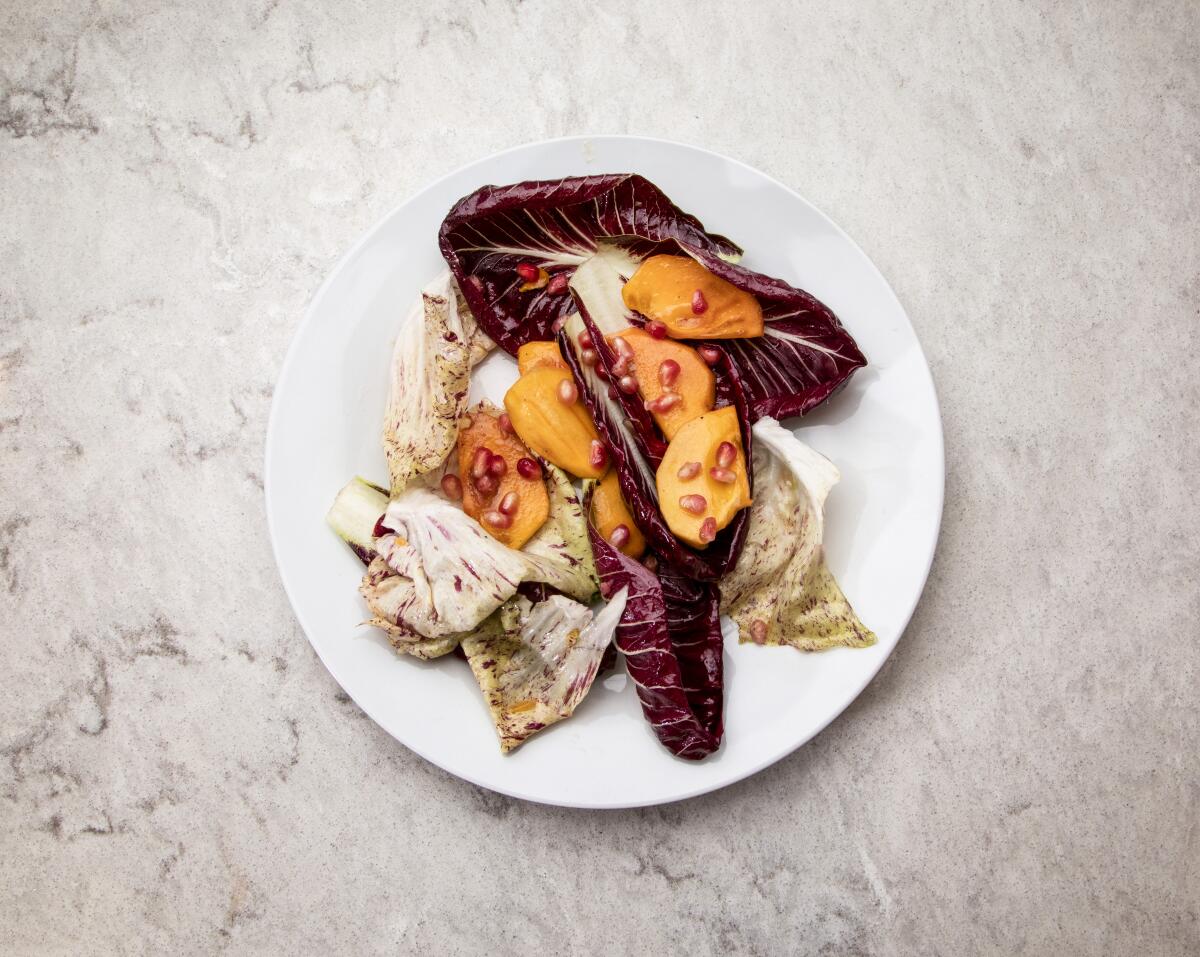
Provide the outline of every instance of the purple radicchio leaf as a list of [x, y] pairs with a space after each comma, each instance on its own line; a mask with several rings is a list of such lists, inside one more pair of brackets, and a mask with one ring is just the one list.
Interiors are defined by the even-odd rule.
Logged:
[[628, 237], [630, 251], [642, 258], [669, 240], [719, 256], [737, 256], [742, 251], [728, 239], [705, 232], [701, 223], [672, 204], [660, 189], [640, 175], [611, 174], [546, 181], [532, 181], [506, 186], [485, 186], [459, 201], [446, 216], [439, 231], [439, 246], [475, 317], [494, 340], [513, 356], [525, 341], [552, 339], [554, 322], [574, 311], [570, 296], [555, 283], [527, 290], [515, 267], [526, 263], [547, 270], [552, 276], [571, 272], [596, 252], [599, 238]]
[[690, 707], [704, 728], [719, 740], [723, 733], [723, 638], [720, 622], [720, 594], [716, 583], [695, 581], [660, 563], [659, 578], [665, 603], [668, 629], [679, 666]]
[[515, 268], [524, 262], [547, 270], [552, 276], [571, 276], [578, 267], [615, 240], [620, 242], [632, 267], [653, 253], [683, 251], [724, 279], [756, 296], [764, 309], [765, 335], [751, 339], [721, 340], [744, 383], [752, 419], [803, 414], [823, 402], [867, 362], [855, 342], [828, 307], [806, 292], [728, 261], [740, 255], [740, 249], [724, 237], [705, 232], [700, 221], [676, 208], [657, 187], [637, 175], [610, 175], [484, 187], [457, 203], [441, 226], [439, 246], [483, 330], [513, 355], [523, 342], [550, 339], [554, 323], [575, 309], [560, 281], [527, 287]]
[[[640, 563], [626, 556], [604, 539], [593, 526], [589, 526], [602, 592], [607, 595], [614, 595], [622, 588], [628, 589], [624, 613], [616, 631], [615, 644], [624, 657], [627, 671], [635, 685], [645, 716], [662, 744], [675, 756], [697, 761], [720, 748], [720, 733], [713, 733], [692, 710], [680, 661], [673, 646], [668, 626], [668, 612], [662, 588], [656, 575]], [[711, 722], [711, 713], [704, 717]]]

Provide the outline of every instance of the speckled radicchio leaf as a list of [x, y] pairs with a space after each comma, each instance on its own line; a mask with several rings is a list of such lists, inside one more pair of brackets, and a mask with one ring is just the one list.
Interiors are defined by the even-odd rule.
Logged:
[[[689, 696], [689, 686], [700, 672], [699, 658], [688, 652], [685, 666], [672, 641], [663, 585], [655, 574], [639, 562], [620, 553], [590, 525], [591, 540], [603, 593], [615, 594], [622, 588], [628, 589], [623, 616], [616, 630], [615, 642], [625, 661], [627, 672], [634, 683], [645, 716], [661, 743], [674, 755], [691, 760], [700, 760], [718, 749], [721, 741], [720, 666], [716, 666], [716, 687], [695, 691]], [[716, 586], [704, 585], [704, 589], [716, 594]], [[693, 635], [695, 630], [688, 627], [686, 634]], [[720, 661], [719, 644], [715, 656]], [[711, 652], [706, 663], [711, 663]]]
[[634, 262], [655, 252], [672, 251], [691, 255], [722, 278], [758, 297], [768, 326], [762, 338], [722, 341], [745, 389], [752, 419], [803, 414], [823, 402], [867, 361], [831, 310], [809, 293], [727, 261], [742, 251], [728, 239], [705, 232], [699, 220], [677, 209], [657, 187], [637, 175], [618, 174], [551, 181], [533, 181], [504, 187], [486, 186], [458, 202], [446, 217], [439, 234], [440, 247], [470, 307], [485, 331], [512, 355], [526, 341], [552, 339], [554, 322], [575, 310], [570, 296], [552, 291], [552, 285], [523, 291], [516, 265], [526, 262], [568, 277], [600, 249], [603, 240], [619, 239]]
[[[619, 396], [614, 398], [594, 367], [583, 364], [578, 357], [578, 338], [586, 327], [584, 318], [577, 314], [570, 317], [559, 334], [560, 350], [580, 386], [581, 393], [605, 442], [618, 477], [622, 493], [636, 521], [655, 551], [681, 572], [699, 580], [716, 581], [735, 566], [744, 541], [748, 516], [743, 509], [707, 549], [698, 552], [672, 534], [659, 508], [655, 472], [657, 459], [645, 450], [653, 438], [639, 439], [639, 430], [625, 415]], [[752, 454], [752, 435], [746, 404], [741, 393], [736, 371], [723, 360], [717, 367], [717, 406], [737, 405], [742, 426], [743, 442], [747, 457]], [[600, 339], [593, 325], [593, 341], [599, 343]]]

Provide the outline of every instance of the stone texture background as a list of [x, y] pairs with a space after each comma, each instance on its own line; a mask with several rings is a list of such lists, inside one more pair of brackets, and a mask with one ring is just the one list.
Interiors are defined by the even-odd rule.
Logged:
[[[199, 0], [173, 3], [2, 2], [0, 13], [0, 951], [17, 954], [214, 952], [1043, 954], [1200, 953], [1200, 586], [1198, 319], [1200, 304], [1200, 6], [1190, 0], [1098, 3], [495, 2], [427, 3]], [[268, 551], [259, 471], [273, 380], [306, 303], [338, 256], [391, 206], [443, 172], [504, 146], [587, 131], [647, 133], [728, 151], [801, 190], [857, 238], [896, 288], [923, 340], [944, 407], [948, 477], [942, 542], [924, 600], [891, 662], [844, 717], [793, 757], [735, 788], [674, 806], [604, 815], [530, 806], [475, 789], [422, 762], [365, 720], [325, 672], [294, 623]]]

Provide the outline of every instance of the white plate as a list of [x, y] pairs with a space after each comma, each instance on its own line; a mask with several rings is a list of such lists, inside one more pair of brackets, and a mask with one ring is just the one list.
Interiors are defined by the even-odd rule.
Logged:
[[[912, 327], [889, 285], [859, 247], [823, 214], [790, 189], [744, 164], [697, 148], [643, 138], [614, 136], [564, 139], [520, 147], [466, 166], [401, 204], [346, 254], [314, 298], [287, 355], [274, 396], [266, 446], [265, 491], [271, 538], [285, 589], [309, 640], [333, 676], [360, 707], [405, 746], [457, 776], [508, 795], [557, 805], [602, 808], [649, 805], [690, 797], [736, 782], [782, 758], [817, 734], [858, 695], [893, 650], [918, 601], [932, 560], [942, 512], [944, 469], [941, 421], [930, 373]], [[379, 441], [391, 345], [420, 287], [445, 267], [435, 244], [438, 225], [455, 200], [483, 185], [611, 172], [639, 172], [661, 187], [680, 207], [746, 248], [745, 264], [808, 290], [831, 306], [870, 361], [840, 394], [803, 421], [796, 434], [837, 463], [843, 478], [827, 500], [826, 545], [829, 564], [861, 618], [880, 638], [871, 649], [807, 653], [726, 642], [726, 736], [721, 751], [696, 764], [671, 757], [658, 743], [623, 672], [597, 683], [572, 718], [536, 736], [511, 755], [501, 756], [485, 705], [465, 663], [455, 657], [427, 664], [396, 656], [379, 634], [358, 625], [366, 611], [356, 590], [363, 568], [327, 526], [323, 518], [337, 490], [356, 473], [386, 484], [387, 473]], [[488, 359], [485, 381], [496, 400], [516, 372], [506, 355]]]

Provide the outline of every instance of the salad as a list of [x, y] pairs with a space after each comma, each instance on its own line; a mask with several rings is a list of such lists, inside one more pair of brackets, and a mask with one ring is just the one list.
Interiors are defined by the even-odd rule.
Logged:
[[[484, 697], [505, 753], [575, 711], [600, 672], [623, 661], [657, 741], [678, 758], [699, 760], [719, 749], [723, 734], [723, 615], [734, 621], [742, 643], [810, 651], [874, 643], [825, 565], [822, 508], [839, 470], [778, 423], [781, 418], [803, 415], [830, 398], [866, 360], [832, 311], [806, 292], [739, 265], [742, 249], [678, 208], [653, 184], [637, 175], [602, 175], [484, 187], [454, 204], [439, 229], [439, 246], [449, 270], [424, 288], [396, 341], [382, 439], [390, 475], [386, 485], [355, 478], [338, 493], [327, 521], [367, 566], [360, 587], [371, 618], [399, 653], [420, 658], [465, 657]], [[519, 375], [499, 406], [470, 400], [472, 370], [497, 347], [516, 359]]]

